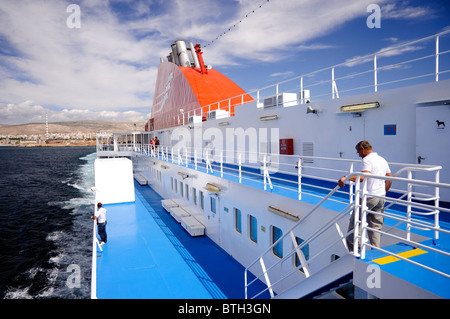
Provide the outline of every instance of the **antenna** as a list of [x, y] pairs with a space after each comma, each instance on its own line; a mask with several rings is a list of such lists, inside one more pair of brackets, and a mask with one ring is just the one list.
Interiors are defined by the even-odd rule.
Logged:
[[259, 6], [246, 14], [245, 17], [241, 18], [238, 22], [236, 22], [226, 30], [224, 31], [213, 40], [212, 40], [205, 45], [204, 44], [205, 49], [206, 47], [211, 45], [216, 41], [218, 40], [227, 33], [229, 32], [245, 20], [249, 15], [254, 14], [256, 10], [263, 8], [261, 7], [263, 6], [269, 2], [271, 0], [264, 0]]
[[49, 138], [48, 123], [48, 115], [46, 112], [46, 127], [45, 140], [48, 140]]

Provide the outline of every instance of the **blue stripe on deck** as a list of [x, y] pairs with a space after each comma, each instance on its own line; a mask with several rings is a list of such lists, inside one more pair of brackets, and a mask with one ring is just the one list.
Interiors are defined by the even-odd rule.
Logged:
[[[161, 197], [150, 187], [135, 183], [136, 197], [136, 203], [105, 205], [108, 221], [107, 225], [108, 243], [103, 246], [103, 252], [98, 252], [97, 263], [97, 297], [102, 299], [125, 298], [191, 299], [228, 298], [239, 299], [244, 298], [244, 267], [218, 246], [208, 236], [192, 237], [161, 207]], [[264, 289], [260, 281], [254, 289]], [[261, 297], [267, 298], [268, 294]]]

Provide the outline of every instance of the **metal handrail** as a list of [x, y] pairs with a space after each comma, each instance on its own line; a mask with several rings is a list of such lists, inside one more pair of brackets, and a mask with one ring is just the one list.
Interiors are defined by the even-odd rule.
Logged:
[[[273, 290], [273, 286], [284, 279], [291, 274], [282, 277], [275, 283], [270, 283], [268, 271], [273, 268], [275, 264], [279, 264], [291, 256], [292, 252], [280, 259], [268, 269], [265, 269], [263, 258], [266, 254], [273, 250], [275, 246], [292, 233], [294, 229], [304, 222], [305, 219], [310, 216], [330, 197], [336, 192], [339, 187], [337, 186], [325, 197], [318, 204], [313, 207], [309, 213], [295, 224], [282, 236], [268, 248], [256, 259], [245, 268], [245, 297], [248, 298], [248, 286], [257, 280], [256, 279], [249, 283], [247, 280], [247, 273], [249, 269], [259, 262], [264, 270], [262, 274], [255, 278], [265, 277], [268, 288], [272, 297], [274, 296]], [[361, 222], [355, 217], [355, 222], [354, 233], [355, 237], [353, 253], [356, 257], [365, 258], [365, 251], [366, 247], [377, 248], [367, 243], [367, 230], [379, 232], [385, 235], [394, 236], [378, 230], [373, 230], [366, 225], [365, 220], [367, 213], [375, 213], [363, 207]], [[425, 186], [450, 188], [450, 184], [439, 183], [419, 180], [413, 180], [395, 177], [382, 177], [371, 174], [363, 173], [352, 173], [346, 177], [345, 182], [354, 176], [362, 176], [366, 182], [368, 178], [376, 178], [401, 182], [406, 181]], [[319, 237], [322, 233], [323, 228], [331, 228], [336, 222], [332, 220], [324, 226], [307, 240], [298, 245], [294, 242], [294, 251], [297, 251], [313, 240]], [[416, 243], [408, 239], [405, 239], [395, 236], [398, 239], [409, 244], [424, 247], [439, 253], [449, 256], [450, 254], [440, 249], [430, 247]], [[423, 226], [427, 229], [440, 232], [450, 233], [437, 227], [433, 227], [419, 222], [403, 219], [406, 222], [412, 223]], [[357, 178], [357, 186], [356, 195], [360, 194], [362, 199], [368, 196], [360, 186], [359, 178]], [[318, 256], [322, 252], [336, 244], [335, 241], [313, 257], [311, 259]], [[351, 208], [356, 208], [355, 211], [357, 213], [359, 205], [351, 204], [344, 210]], [[423, 208], [424, 204], [411, 202], [408, 202], [409, 205], [418, 206]], [[413, 262], [429, 271], [431, 267], [420, 264]], [[450, 209], [438, 208], [441, 211], [450, 213]], [[442, 275], [441, 271], [435, 270], [431, 271]], [[358, 231], [358, 225], [361, 225], [361, 231]], [[383, 197], [388, 200], [396, 200], [391, 198]], [[358, 242], [361, 255], [357, 249]], [[445, 276], [450, 278], [450, 274], [443, 274]], [[394, 252], [389, 254], [397, 256]], [[346, 215], [341, 213], [341, 217]], [[383, 249], [378, 250], [385, 251]]]
[[96, 248], [97, 244], [96, 229], [96, 224], [94, 220], [93, 226], [93, 230], [92, 251], [92, 259], [91, 266], [92, 264], [91, 273], [91, 299], [97, 299], [96, 291], [97, 277], [97, 252]]

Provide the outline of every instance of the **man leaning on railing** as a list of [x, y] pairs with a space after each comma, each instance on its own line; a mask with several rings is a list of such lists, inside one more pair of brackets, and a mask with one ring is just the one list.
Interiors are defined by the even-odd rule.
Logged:
[[[386, 160], [375, 152], [373, 152], [371, 144], [367, 141], [360, 141], [355, 147], [358, 154], [362, 159], [362, 172], [380, 176], [392, 176], [389, 166]], [[391, 186], [392, 181], [370, 178], [367, 181], [367, 192], [368, 196], [366, 202], [368, 210], [382, 213], [384, 209], [385, 199], [371, 196], [380, 196], [384, 197]], [[378, 230], [382, 228], [384, 221], [383, 216], [369, 213], [367, 216], [367, 221], [368, 227]], [[380, 247], [380, 234], [372, 231], [368, 231], [368, 236], [371, 246]], [[352, 251], [354, 238], [353, 234], [346, 238], [348, 248]], [[354, 214], [352, 214], [349, 224], [348, 233], [354, 229]], [[343, 176], [338, 182], [339, 187], [343, 187], [346, 176]], [[348, 179], [354, 182], [358, 176], [354, 176]], [[360, 181], [364, 181], [364, 177], [360, 176]], [[359, 219], [361, 219], [361, 212], [359, 215]]]

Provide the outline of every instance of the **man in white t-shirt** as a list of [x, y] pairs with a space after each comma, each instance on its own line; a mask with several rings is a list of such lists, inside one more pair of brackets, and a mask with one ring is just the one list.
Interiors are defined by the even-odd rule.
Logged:
[[100, 245], [106, 244], [107, 240], [106, 227], [106, 210], [103, 206], [102, 208], [102, 203], [99, 202], [97, 205], [97, 211], [95, 212], [95, 216], [91, 216], [92, 219], [97, 220], [98, 231], [98, 235], [99, 235], [101, 240]]
[[[370, 143], [366, 141], [360, 141], [355, 147], [359, 155], [362, 159], [362, 172], [380, 176], [392, 176], [389, 166], [386, 160], [373, 151]], [[369, 178], [367, 182], [367, 192], [369, 196], [366, 201], [368, 209], [374, 212], [383, 212], [384, 208], [385, 200], [377, 197], [372, 197], [369, 195], [378, 196], [385, 196], [393, 181], [386, 181], [382, 179]], [[378, 230], [382, 228], [384, 221], [383, 216], [369, 213], [367, 216], [367, 222], [369, 227]], [[369, 230], [368, 235], [371, 245], [376, 247], [380, 247], [380, 234]], [[347, 237], [347, 243], [349, 250], [353, 250], [353, 234]], [[351, 215], [348, 231], [350, 232], [354, 227], [354, 214]], [[343, 176], [338, 182], [339, 186], [343, 188], [345, 176]], [[355, 175], [348, 180], [353, 181], [357, 180]], [[360, 176], [360, 181], [362, 182], [364, 178]]]

